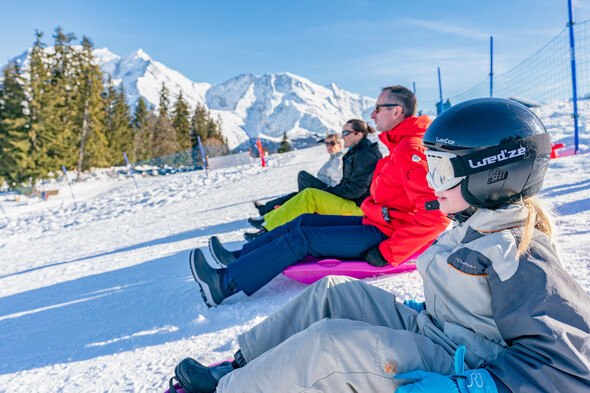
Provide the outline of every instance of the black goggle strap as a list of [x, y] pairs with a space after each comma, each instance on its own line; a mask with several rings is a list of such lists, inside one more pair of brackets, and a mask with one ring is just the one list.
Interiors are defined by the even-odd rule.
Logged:
[[551, 153], [550, 135], [546, 132], [529, 137], [468, 154], [464, 156], [458, 156], [450, 160], [453, 168], [455, 177], [462, 177], [492, 169], [522, 160], [536, 157], [540, 155]]

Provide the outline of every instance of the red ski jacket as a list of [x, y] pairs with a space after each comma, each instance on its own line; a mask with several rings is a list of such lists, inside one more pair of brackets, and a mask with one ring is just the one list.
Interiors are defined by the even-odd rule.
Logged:
[[[422, 138], [431, 121], [426, 115], [418, 117], [409, 117], [392, 129], [379, 135], [380, 140], [388, 147], [390, 154], [378, 161], [370, 188], [370, 196], [365, 199], [361, 205], [364, 215], [363, 224], [376, 226], [390, 238], [378, 245], [382, 254], [392, 265], [398, 265], [411, 255], [434, 240], [449, 224], [450, 220], [439, 210], [425, 211], [425, 202], [436, 200], [433, 190], [428, 186], [426, 178], [427, 166]], [[386, 221], [386, 214], [389, 214], [389, 222]]]

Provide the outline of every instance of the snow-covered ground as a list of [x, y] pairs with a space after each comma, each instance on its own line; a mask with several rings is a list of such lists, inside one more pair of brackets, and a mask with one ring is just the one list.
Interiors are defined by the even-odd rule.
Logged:
[[[274, 197], [296, 189], [296, 173], [302, 169], [314, 172], [328, 159], [324, 147], [312, 148], [270, 157], [268, 169], [256, 164], [212, 171], [207, 176], [202, 171], [137, 179], [138, 189], [131, 179], [94, 178], [72, 185], [75, 205], [66, 182], [58, 183], [59, 195], [34, 203], [0, 200], [4, 212], [0, 211], [0, 392], [163, 392], [177, 362], [189, 355], [207, 364], [230, 357], [236, 349], [235, 336], [254, 325], [303, 290], [305, 286], [281, 275], [250, 298], [240, 293], [213, 309], [208, 309], [202, 301], [188, 265], [189, 251], [196, 247], [206, 248], [208, 238], [215, 234], [234, 248], [242, 244], [242, 233], [249, 228], [246, 219], [256, 213], [251, 201], [255, 198]], [[565, 266], [590, 295], [590, 154], [581, 154], [552, 161], [543, 194], [559, 212], [559, 240]], [[397, 276], [372, 278], [367, 281], [393, 292], [403, 298], [422, 298], [420, 276], [413, 272]], [[558, 109], [541, 109], [550, 131], [559, 140], [565, 128], [571, 129], [568, 113], [556, 114]], [[584, 148], [590, 145], [590, 137], [583, 135], [581, 141]]]

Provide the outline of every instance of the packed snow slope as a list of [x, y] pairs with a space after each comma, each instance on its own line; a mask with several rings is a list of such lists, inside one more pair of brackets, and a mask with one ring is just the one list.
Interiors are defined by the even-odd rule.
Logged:
[[[251, 201], [255, 198], [274, 197], [296, 189], [296, 173], [301, 170], [316, 171], [329, 157], [322, 146], [269, 157], [269, 168], [261, 168], [258, 162], [238, 167], [205, 172], [201, 171], [137, 179], [137, 188], [132, 180], [97, 176], [72, 186], [75, 202], [65, 181], [58, 183], [59, 195], [35, 202], [0, 200], [4, 211], [0, 211], [0, 392], [163, 392], [177, 362], [189, 355], [207, 364], [230, 357], [237, 348], [235, 336], [261, 321], [306, 287], [281, 275], [251, 297], [239, 293], [216, 308], [208, 309], [200, 298], [198, 287], [191, 276], [188, 260], [190, 250], [199, 246], [208, 254], [207, 239], [214, 234], [234, 249], [243, 243], [242, 233], [250, 228], [245, 220], [256, 213]], [[583, 154], [552, 160], [542, 196], [554, 204], [559, 216], [559, 242], [565, 267], [590, 294], [590, 198], [590, 154]], [[384, 276], [365, 280], [396, 294], [400, 299], [413, 298], [423, 299], [421, 279], [416, 271], [395, 276]], [[587, 136], [582, 145], [589, 145]]]

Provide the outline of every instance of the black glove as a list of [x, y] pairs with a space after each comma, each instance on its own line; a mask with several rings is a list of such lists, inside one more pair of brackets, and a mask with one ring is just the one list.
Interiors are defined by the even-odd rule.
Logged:
[[361, 252], [361, 257], [367, 262], [372, 265], [378, 267], [383, 267], [388, 265], [389, 263], [383, 256], [379, 249], [379, 245], [375, 247], [370, 249], [362, 253]]

